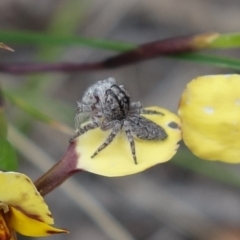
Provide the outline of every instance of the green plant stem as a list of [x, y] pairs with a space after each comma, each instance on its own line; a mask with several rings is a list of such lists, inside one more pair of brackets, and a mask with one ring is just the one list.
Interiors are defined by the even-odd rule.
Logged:
[[8, 43], [23, 44], [35, 44], [44, 46], [49, 45], [67, 45], [65, 46], [74, 45], [80, 45], [89, 47], [94, 48], [107, 50], [120, 52], [132, 50], [138, 46], [136, 44], [126, 43], [118, 41], [110, 40], [98, 39], [88, 38], [77, 36], [70, 36], [67, 34], [62, 35], [58, 34], [53, 34], [33, 32], [27, 31], [0, 31], [0, 40]]

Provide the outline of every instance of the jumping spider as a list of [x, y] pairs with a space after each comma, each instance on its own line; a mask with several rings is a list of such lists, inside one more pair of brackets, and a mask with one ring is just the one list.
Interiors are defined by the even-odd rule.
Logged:
[[[77, 102], [78, 105], [75, 117], [76, 134], [71, 138], [70, 142], [73, 142], [76, 138], [90, 130], [100, 127], [101, 130], [105, 131], [111, 129], [111, 133], [106, 139], [104, 143], [94, 152], [91, 158], [95, 157], [98, 153], [108, 146], [122, 129], [125, 131], [128, 141], [129, 141], [134, 162], [137, 163], [134, 138], [138, 138], [144, 140], [165, 140], [168, 136], [166, 132], [163, 128], [140, 114], [155, 114], [164, 115], [163, 113], [156, 111], [143, 109], [140, 102], [130, 102], [130, 96], [123, 85], [117, 85], [114, 78], [108, 78], [108, 79], [99, 81], [95, 84], [88, 88], [83, 97], [81, 102]], [[90, 120], [90, 122], [83, 126], [81, 126], [83, 122], [88, 120]]]

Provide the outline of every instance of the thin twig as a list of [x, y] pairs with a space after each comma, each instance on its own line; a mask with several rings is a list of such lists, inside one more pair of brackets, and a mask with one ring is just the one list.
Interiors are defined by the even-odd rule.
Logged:
[[0, 42], [0, 48], [4, 49], [11, 52], [15, 52], [15, 50], [5, 44]]

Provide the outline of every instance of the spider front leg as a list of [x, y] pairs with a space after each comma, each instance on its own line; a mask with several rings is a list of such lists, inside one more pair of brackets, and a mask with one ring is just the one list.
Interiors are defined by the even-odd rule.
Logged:
[[96, 128], [99, 127], [99, 123], [95, 122], [91, 123], [89, 123], [82, 127], [78, 128], [76, 133], [74, 135], [70, 140], [69, 142], [72, 143], [75, 139], [88, 131]]
[[92, 110], [91, 106], [81, 102], [77, 102], [76, 114], [81, 113], [91, 112]]
[[91, 106], [89, 106], [81, 102], [77, 102], [77, 107], [75, 116], [74, 121], [75, 119], [75, 128], [77, 129], [81, 127], [81, 124], [89, 120], [92, 111]]
[[131, 150], [134, 161], [134, 162], [137, 166], [137, 160], [136, 155], [135, 144], [134, 139], [131, 133], [130, 127], [129, 123], [130, 124], [128, 121], [124, 121], [124, 129], [126, 134], [131, 147]]
[[104, 122], [103, 120], [103, 124], [104, 125], [100, 126], [102, 130], [105, 130], [112, 129], [111, 133], [110, 134], [105, 141], [94, 153], [91, 157], [91, 158], [95, 157], [98, 153], [108, 146], [113, 140], [117, 134], [121, 129], [122, 128], [122, 124], [118, 121]]

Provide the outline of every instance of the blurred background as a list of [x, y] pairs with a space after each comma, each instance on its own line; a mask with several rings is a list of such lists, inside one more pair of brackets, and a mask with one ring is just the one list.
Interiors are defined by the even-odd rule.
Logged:
[[[47, 239], [97, 240], [240, 240], [240, 181], [238, 177], [240, 170], [239, 166], [201, 160], [191, 155], [190, 151], [183, 146], [173, 160], [156, 166], [142, 173], [120, 178], [109, 178], [87, 173], [77, 174], [45, 198], [55, 218], [55, 226], [68, 228], [71, 234], [52, 236]], [[43, 0], [39, 1], [21, 0], [0, 0], [0, 29], [5, 30], [28, 30], [66, 36], [80, 36], [116, 40], [138, 44], [171, 37], [212, 31], [226, 33], [239, 31], [240, 13], [240, 2], [236, 0], [147, 0]], [[28, 102], [35, 108], [43, 112], [73, 128], [76, 103], [81, 97], [87, 87], [98, 80], [113, 76], [120, 83], [124, 84], [135, 101], [140, 100], [144, 106], [158, 105], [176, 112], [180, 95], [189, 81], [200, 75], [233, 73], [232, 70], [165, 58], [160, 58], [112, 70], [78, 73], [50, 73], [19, 75], [0, 73], [0, 78], [3, 90], [16, 95]], [[6, 108], [8, 119], [11, 124], [9, 138], [18, 151], [20, 171], [27, 174], [34, 180], [41, 176], [45, 171], [62, 157], [67, 148], [70, 135], [64, 134], [37, 120], [27, 114], [17, 106], [7, 101]], [[114, 52], [80, 46], [58, 46], [42, 44], [37, 45], [25, 44], [11, 44], [4, 42], [15, 49], [15, 53], [0, 51], [1, 62], [89, 62], [103, 59], [114, 54]], [[238, 56], [239, 52], [235, 50], [219, 51], [222, 55]]]

